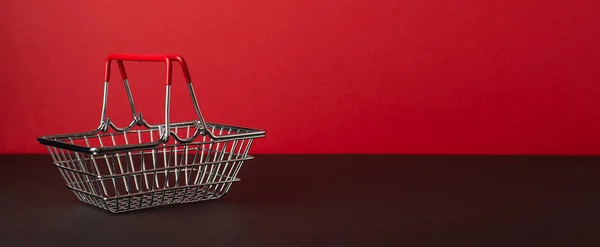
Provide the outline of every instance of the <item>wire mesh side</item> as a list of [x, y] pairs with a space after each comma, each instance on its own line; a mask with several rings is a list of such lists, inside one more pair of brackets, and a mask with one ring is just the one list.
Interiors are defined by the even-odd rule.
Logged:
[[[49, 151], [66, 184], [81, 201], [115, 213], [177, 203], [185, 203], [220, 198], [228, 192], [232, 183], [238, 181], [237, 175], [245, 160], [249, 159], [248, 152], [254, 139], [244, 139], [215, 142], [204, 135], [200, 140], [190, 143], [178, 143], [176, 140], [153, 149], [138, 150], [97, 155], [75, 152], [69, 150], [48, 146]], [[96, 140], [101, 146], [118, 145], [119, 139], [127, 143], [143, 143], [145, 138], [152, 140], [156, 131], [149, 130], [130, 133], [125, 132], [86, 137], [82, 139], [88, 147]], [[190, 136], [190, 127], [173, 130], [182, 136]], [[231, 129], [222, 128], [215, 131], [222, 133], [227, 132], [231, 133]]]

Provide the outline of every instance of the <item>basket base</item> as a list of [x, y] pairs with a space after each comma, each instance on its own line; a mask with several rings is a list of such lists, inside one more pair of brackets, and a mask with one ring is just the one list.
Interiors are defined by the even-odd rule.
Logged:
[[202, 187], [198, 188], [177, 188], [156, 192], [139, 195], [134, 195], [110, 199], [105, 199], [85, 194], [75, 190], [71, 190], [80, 201], [108, 211], [112, 213], [119, 213], [168, 205], [175, 204], [188, 203], [211, 200], [217, 199], [222, 197], [227, 193], [222, 191], [216, 192], [216, 193], [210, 190], [206, 191]]

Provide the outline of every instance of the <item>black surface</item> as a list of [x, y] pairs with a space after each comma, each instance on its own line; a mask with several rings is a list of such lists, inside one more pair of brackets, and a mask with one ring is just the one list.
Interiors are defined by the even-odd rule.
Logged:
[[240, 174], [243, 181], [235, 184], [227, 196], [216, 201], [177, 205], [115, 215], [79, 202], [64, 186], [61, 177], [48, 156], [23, 155], [19, 156], [0, 156], [1, 175], [0, 186], [1, 233], [3, 246], [333, 246], [600, 246], [600, 157], [462, 156], [325, 156], [259, 156], [245, 165]]

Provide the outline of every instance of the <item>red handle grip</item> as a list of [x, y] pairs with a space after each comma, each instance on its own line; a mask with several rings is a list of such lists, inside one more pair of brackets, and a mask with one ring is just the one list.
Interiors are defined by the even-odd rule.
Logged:
[[122, 76], [123, 80], [127, 80], [127, 75], [122, 61], [135, 61], [162, 62], [166, 62], [167, 67], [166, 80], [166, 85], [171, 85], [172, 71], [172, 61], [178, 62], [181, 66], [186, 82], [191, 83], [191, 76], [189, 70], [185, 61], [182, 56], [170, 54], [162, 55], [133, 54], [111, 54], [106, 58], [105, 77], [105, 81], [108, 82], [110, 78], [111, 61], [114, 60], [118, 61], [118, 66]]

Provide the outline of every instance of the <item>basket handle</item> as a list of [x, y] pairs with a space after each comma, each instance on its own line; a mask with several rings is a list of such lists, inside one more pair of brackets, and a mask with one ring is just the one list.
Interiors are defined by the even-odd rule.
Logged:
[[[209, 132], [198, 105], [197, 99], [191, 81], [191, 76], [187, 64], [182, 56], [170, 54], [162, 55], [132, 54], [111, 54], [106, 58], [105, 71], [105, 77], [104, 94], [102, 112], [101, 122], [98, 129], [104, 131], [108, 130], [109, 125], [119, 129], [128, 129], [132, 127], [136, 124], [140, 126], [144, 125], [152, 127], [142, 119], [141, 113], [137, 113], [129, 85], [127, 75], [123, 61], [156, 62], [166, 62], [166, 86], [165, 109], [165, 115], [164, 130], [160, 129], [161, 135], [159, 142], [167, 143], [170, 131], [170, 89], [172, 81], [172, 63], [177, 62], [181, 65], [182, 71], [187, 84], [198, 119], [194, 122], [197, 128], [203, 129], [204, 133]], [[108, 97], [108, 88], [110, 76], [111, 64], [113, 60], [117, 61], [120, 73], [123, 80], [130, 104], [133, 120], [130, 125], [124, 128], [119, 128], [113, 125], [106, 116], [106, 112]]]
[[116, 60], [118, 64], [122, 79], [125, 80], [127, 79], [127, 75], [122, 61], [156, 62], [166, 62], [167, 69], [166, 76], [166, 84], [171, 86], [172, 78], [172, 62], [174, 61], [178, 62], [181, 66], [184, 77], [187, 83], [191, 83], [191, 76], [187, 64], [182, 56], [173, 54], [158, 55], [136, 54], [111, 54], [106, 58], [105, 78], [105, 82], [108, 82], [110, 78], [111, 62], [112, 60]]

